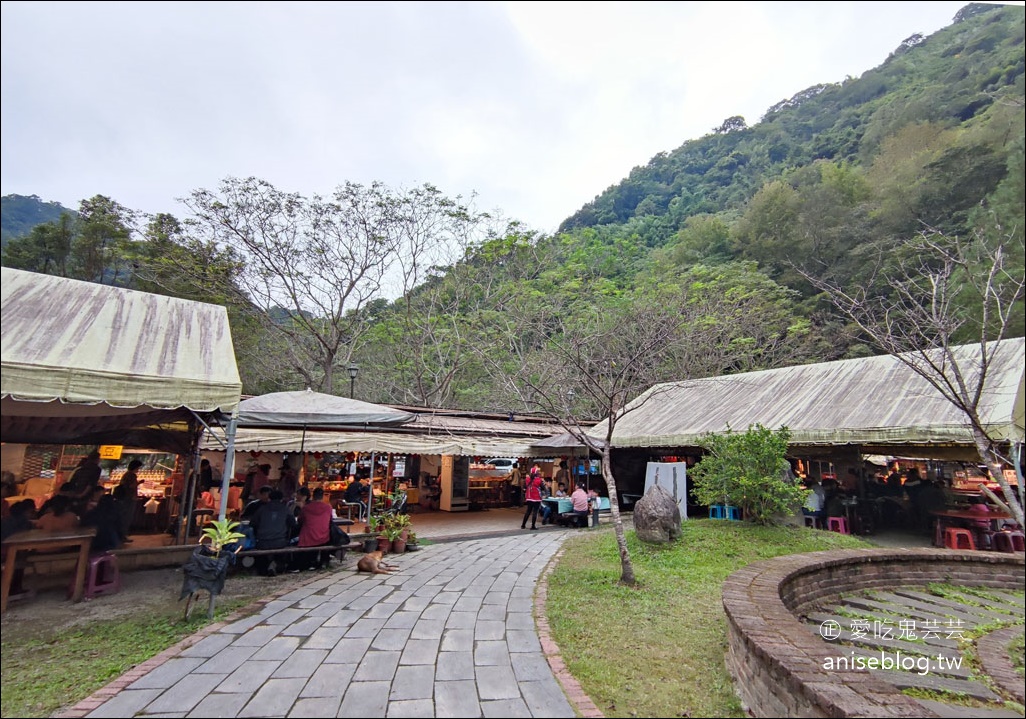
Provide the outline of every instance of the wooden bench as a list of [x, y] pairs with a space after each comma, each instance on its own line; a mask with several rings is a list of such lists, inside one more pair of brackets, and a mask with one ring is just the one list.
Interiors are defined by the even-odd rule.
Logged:
[[324, 545], [309, 547], [302, 547], [291, 545], [276, 549], [252, 549], [239, 551], [236, 555], [236, 566], [247, 568], [251, 567], [252, 563], [246, 563], [244, 559], [262, 556], [291, 556], [295, 554], [303, 554], [311, 552], [321, 552], [328, 551], [340, 561], [344, 561], [347, 550], [357, 550], [363, 547], [362, 542], [351, 542], [347, 544], [337, 546], [333, 545]]

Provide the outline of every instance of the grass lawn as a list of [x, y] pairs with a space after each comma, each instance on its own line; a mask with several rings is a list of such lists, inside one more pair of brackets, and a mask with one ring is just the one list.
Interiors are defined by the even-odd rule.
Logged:
[[746, 523], [703, 519], [684, 522], [682, 540], [672, 545], [649, 545], [639, 542], [631, 530], [627, 540], [639, 584], [633, 589], [619, 585], [620, 563], [613, 530], [583, 533], [567, 541], [563, 557], [549, 579], [547, 614], [554, 638], [571, 673], [603, 713], [610, 717], [744, 717], [725, 666], [726, 620], [721, 601], [721, 585], [728, 575], [754, 561], [787, 554], [833, 549], [869, 547], [863, 540], [847, 535], [794, 527], [756, 527]]
[[[184, 603], [177, 600], [182, 577], [172, 571], [142, 571], [122, 578], [126, 582], [145, 582], [145, 589], [124, 592], [70, 609], [63, 600], [63, 590], [44, 601], [32, 601], [20, 617], [5, 616], [2, 634], [0, 717], [46, 717], [85, 698], [129, 669], [193, 634], [208, 623], [206, 595], [187, 621], [183, 617]], [[280, 590], [287, 580], [274, 582], [262, 577], [241, 577], [229, 580], [231, 589], [220, 596], [216, 605], [215, 622], [233, 611]]]
[[[732, 571], [756, 560], [782, 554], [867, 545], [854, 537], [800, 528], [760, 528], [737, 522], [693, 520], [684, 523], [684, 539], [673, 546], [644, 546], [627, 533], [639, 586], [629, 589], [618, 585], [619, 563], [612, 529], [578, 533], [565, 544], [565, 554], [549, 580], [548, 615], [552, 632], [572, 673], [606, 716], [682, 717], [687, 716], [743, 716], [725, 668], [725, 621], [720, 594], [722, 582]], [[6, 616], [2, 634], [2, 717], [45, 717], [84, 698], [140, 662], [144, 661], [206, 625], [205, 601], [186, 623], [182, 618], [183, 604], [177, 599], [182, 577], [171, 571], [124, 576], [124, 582], [143, 581], [143, 574], [152, 574], [155, 585], [124, 592], [69, 610], [60, 592], [53, 602], [32, 601], [22, 618]], [[289, 586], [290, 579], [239, 576], [218, 600], [217, 620], [234, 609]], [[95, 609], [92, 617], [71, 621], [76, 614]]]

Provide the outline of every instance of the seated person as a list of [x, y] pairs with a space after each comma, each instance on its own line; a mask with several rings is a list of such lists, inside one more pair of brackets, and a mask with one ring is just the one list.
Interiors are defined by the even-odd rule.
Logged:
[[264, 504], [269, 501], [272, 490], [271, 485], [264, 485], [259, 488], [257, 497], [247, 503], [242, 512], [241, 517], [242, 520], [250, 520], [258, 509]]
[[347, 504], [359, 505], [360, 509], [358, 519], [362, 519], [367, 516], [368, 508], [369, 492], [368, 477], [359, 477], [351, 482], [345, 491], [344, 498]]
[[808, 481], [808, 487], [811, 491], [802, 509], [804, 515], [810, 517], [814, 518], [816, 526], [822, 526], [822, 521], [825, 515], [826, 497], [826, 493], [822, 486], [818, 481], [812, 479]]
[[588, 517], [590, 512], [589, 505], [589, 498], [583, 481], [578, 481], [575, 489], [570, 497], [572, 504], [572, 511], [568, 513], [570, 521], [572, 521], [576, 527], [587, 527]]
[[978, 547], [985, 548], [989, 548], [991, 541], [991, 521], [987, 518], [991, 512], [990, 508], [982, 497], [973, 497], [969, 499], [970, 504], [968, 510], [969, 513], [980, 516], [981, 518], [968, 521], [968, 527], [973, 533]]
[[[313, 491], [311, 500], [303, 505], [298, 516], [298, 547], [305, 547], [331, 546], [331, 530], [333, 510], [329, 504], [324, 501], [324, 489], [318, 488]], [[295, 554], [290, 571], [298, 571], [302, 569], [319, 569], [330, 563], [331, 549], [320, 552], [311, 552]]]
[[[5, 540], [12, 535], [34, 529], [33, 520], [36, 511], [35, 502], [31, 499], [25, 499], [12, 504], [9, 514], [0, 521], [0, 540]], [[25, 589], [23, 585], [25, 567], [16, 566], [13, 571], [8, 598], [13, 599], [31, 597], [35, 593]]]
[[80, 523], [79, 518], [72, 510], [72, 502], [70, 498], [64, 495], [54, 495], [45, 505], [39, 516], [34, 523], [35, 527], [44, 531], [59, 532], [77, 529]]
[[91, 548], [92, 552], [104, 552], [122, 547], [123, 539], [121, 524], [121, 514], [114, 497], [110, 494], [103, 494], [99, 499], [94, 507], [85, 513], [80, 520], [80, 525], [86, 527], [90, 526], [95, 527], [97, 532], [92, 542]]
[[[284, 502], [284, 494], [279, 490], [271, 490], [267, 502], [262, 503], [252, 516], [250, 521], [254, 534], [257, 550], [278, 549], [287, 547], [296, 525], [296, 519]], [[264, 555], [255, 557], [255, 566], [258, 572], [265, 576], [275, 576], [278, 572], [279, 564], [284, 571], [285, 562], [281, 555]]]

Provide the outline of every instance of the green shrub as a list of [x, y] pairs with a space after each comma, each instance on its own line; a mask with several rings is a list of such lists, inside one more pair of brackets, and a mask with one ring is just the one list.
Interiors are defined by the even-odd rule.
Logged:
[[774, 432], [757, 423], [742, 434], [728, 430], [725, 434], [706, 435], [701, 444], [709, 452], [691, 471], [695, 494], [701, 503], [708, 505], [726, 504], [740, 507], [746, 520], [759, 524], [768, 524], [781, 515], [792, 515], [804, 502], [808, 494], [795, 480], [785, 456], [790, 434], [785, 426]]

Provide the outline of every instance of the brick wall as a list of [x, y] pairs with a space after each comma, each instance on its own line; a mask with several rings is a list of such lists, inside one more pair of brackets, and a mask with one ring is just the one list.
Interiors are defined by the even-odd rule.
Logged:
[[755, 563], [729, 576], [723, 587], [723, 602], [728, 624], [727, 664], [746, 709], [756, 717], [890, 717], [931, 716], [924, 708], [890, 684], [863, 671], [837, 673], [823, 670], [824, 662], [837, 650], [801, 624], [797, 617], [815, 605], [846, 592], [876, 588], [945, 583], [1021, 590], [1026, 582], [1026, 563], [1023, 556], [985, 552], [959, 552], [943, 549], [882, 549], [878, 550], [842, 550], [792, 555]]

